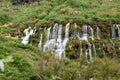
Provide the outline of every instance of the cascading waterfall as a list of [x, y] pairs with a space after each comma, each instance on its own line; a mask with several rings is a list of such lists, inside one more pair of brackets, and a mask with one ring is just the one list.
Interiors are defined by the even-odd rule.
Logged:
[[88, 41], [88, 37], [87, 30], [88, 26], [86, 25], [84, 25], [83, 28], [83, 35], [82, 40]]
[[25, 36], [22, 41], [23, 44], [28, 44], [30, 35], [36, 34], [34, 33], [36, 32], [32, 29], [31, 28], [30, 26], [29, 28], [25, 29], [24, 32]]
[[65, 35], [65, 39], [63, 41], [63, 46], [65, 50], [66, 46], [68, 39], [69, 33], [69, 29], [70, 23], [67, 23], [66, 26]]
[[60, 43], [61, 45], [62, 39], [62, 25], [59, 25], [58, 30], [58, 34], [57, 43], [59, 44]]
[[97, 29], [97, 39], [100, 39], [100, 30], [98, 26]]
[[88, 63], [89, 60], [92, 61], [92, 53], [91, 49], [91, 45], [88, 41], [88, 46], [86, 50], [86, 59]]
[[81, 41], [80, 42], [80, 61], [82, 58], [82, 53], [83, 51]]
[[44, 46], [43, 51], [48, 51], [49, 50], [49, 46], [50, 34], [51, 27], [47, 29], [47, 33], [46, 42]]
[[[69, 29], [70, 23], [67, 23], [66, 25], [65, 34], [65, 38], [61, 44], [61, 47], [60, 54], [61, 55], [60, 58], [62, 55], [63, 52], [65, 56], [65, 50], [68, 39], [69, 33]], [[62, 31], [62, 27], [60, 27], [61, 29], [60, 28], [58, 32], [61, 34]], [[61, 37], [61, 36], [60, 35], [60, 37]]]
[[66, 26], [65, 35], [65, 39], [68, 39], [69, 33], [69, 29], [70, 23], [67, 23]]
[[58, 25], [58, 23], [56, 23], [53, 28], [52, 34], [52, 38], [50, 40], [50, 29], [52, 28], [48, 28], [47, 33], [47, 40], [44, 46], [43, 52], [44, 51], [50, 51], [55, 54], [56, 57], [61, 58], [62, 57], [62, 53], [66, 53], [65, 52], [66, 45], [68, 40], [69, 30], [70, 23], [66, 24], [65, 37], [64, 41], [63, 39], [62, 41], [62, 24]]
[[92, 27], [91, 26], [87, 26], [90, 28], [92, 40], [94, 40], [94, 31]]
[[93, 49], [95, 57], [96, 57], [96, 50], [94, 42], [93, 44]]
[[89, 78], [89, 80], [93, 80], [93, 78]]
[[47, 41], [49, 41], [50, 37], [50, 33], [51, 27], [47, 29]]
[[42, 50], [42, 41], [43, 35], [41, 33], [40, 38], [40, 40], [38, 46], [39, 49]]
[[85, 51], [86, 55], [86, 59], [88, 63], [88, 53], [89, 55], [88, 50], [89, 52], [88, 47]]
[[116, 25], [118, 29], [118, 38], [120, 41], [120, 25], [118, 24], [116, 24]]
[[89, 46], [88, 50], [89, 48], [89, 53], [90, 61], [92, 61], [92, 54], [91, 45], [90, 42], [88, 46]]
[[[70, 23], [67, 23], [65, 27], [65, 31], [64, 38], [62, 38], [62, 24], [60, 24], [56, 23], [52, 29], [52, 33], [51, 31], [51, 27], [50, 26], [47, 30], [45, 26], [44, 31], [46, 31], [47, 35], [46, 36], [46, 41], [44, 45], [43, 45], [42, 41], [43, 37], [43, 34], [40, 35], [40, 38], [38, 46], [41, 51], [42, 49], [45, 53], [45, 51], [49, 51], [53, 54], [55, 54], [55, 57], [60, 58], [64, 55], [65, 57], [65, 53], [66, 45], [69, 39], [69, 33]], [[89, 43], [88, 38], [88, 34], [90, 34], [91, 39], [94, 40], [94, 31], [92, 27], [88, 25], [83, 25], [83, 36], [81, 35], [80, 37], [79, 33], [81, 33], [76, 30], [74, 30], [75, 34], [78, 33], [77, 36], [79, 38], [80, 42], [80, 59], [82, 59], [82, 56], [84, 52], [86, 55], [86, 60], [88, 61], [92, 61], [92, 56], [93, 58], [92, 53], [96, 58], [96, 48], [94, 43], [93, 42], [91, 46], [91, 43]], [[28, 44], [30, 35], [36, 34], [35, 33], [36, 31], [36, 27], [33, 28], [35, 29], [31, 29], [31, 27], [30, 27], [24, 30], [24, 32], [25, 36], [22, 41], [23, 44]], [[111, 26], [112, 35], [112, 39], [116, 39], [114, 38], [118, 37], [120, 41], [120, 25], [118, 24], [114, 24], [112, 28]], [[98, 47], [99, 47], [100, 53], [102, 52], [105, 57], [105, 55], [106, 47], [105, 50], [101, 48], [105, 47], [105, 44], [103, 44], [100, 48], [99, 45], [95, 45]], [[100, 39], [100, 31], [99, 27], [97, 27], [96, 32], [97, 39]], [[85, 53], [84, 50], [84, 44], [83, 47], [81, 41], [84, 40], [86, 44], [87, 41], [87, 45], [88, 43], [86, 50], [85, 48]], [[75, 29], [77, 28], [77, 24], [75, 22], [74, 26], [75, 24]], [[118, 29], [118, 33], [116, 32]], [[93, 50], [93, 54], [92, 52]], [[91, 32], [88, 32], [89, 31]], [[91, 48], [92, 47], [92, 50]]]
[[4, 64], [2, 60], [0, 60], [0, 69], [3, 73], [4, 69]]
[[115, 23], [112, 28], [111, 26], [112, 34], [112, 39], [115, 39], [116, 35], [115, 37]]
[[56, 23], [53, 28], [52, 37], [52, 39], [57, 39], [57, 34], [59, 25], [58, 27], [58, 23]]
[[22, 41], [23, 44], [28, 44], [30, 35], [30, 32], [29, 34], [30, 27], [24, 30], [24, 32], [25, 36]]
[[57, 47], [56, 52], [56, 54], [57, 52], [56, 57], [61, 58], [62, 56], [63, 51], [62, 38], [62, 25], [59, 25], [58, 28], [58, 33], [57, 37], [59, 38], [57, 38], [56, 47]]

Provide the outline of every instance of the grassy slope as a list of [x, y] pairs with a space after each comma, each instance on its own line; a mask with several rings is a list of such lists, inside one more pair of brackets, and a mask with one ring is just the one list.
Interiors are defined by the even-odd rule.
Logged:
[[34, 67], [34, 62], [37, 58], [37, 56], [39, 53], [37, 49], [31, 46], [27, 45], [26, 46], [22, 44], [21, 44], [20, 40], [14, 39], [8, 36], [5, 35], [9, 32], [12, 32], [13, 30], [12, 28], [4, 27], [0, 26], [0, 59], [7, 59], [7, 57], [12, 56], [14, 61], [13, 62], [9, 61], [8, 62], [4, 62], [5, 66], [5, 71], [3, 72], [0, 71], [0, 80], [19, 80], [17, 79], [22, 80], [29, 80], [30, 76], [30, 72], [32, 68], [33, 65]]
[[97, 1], [99, 0], [83, 0], [85, 1], [77, 0], [65, 0], [67, 1], [61, 0], [60, 1], [54, 0], [46, 1], [42, 0], [40, 1], [40, 5], [39, 5], [36, 3], [30, 5], [16, 6], [12, 6], [9, 1], [6, 0], [6, 1], [0, 4], [0, 13], [1, 11], [0, 15], [4, 14], [8, 15], [9, 18], [10, 16], [10, 20], [8, 21], [11, 21], [15, 23], [25, 23], [30, 19], [33, 17], [35, 17], [35, 20], [39, 20], [42, 23], [50, 19], [52, 19], [54, 21], [64, 21], [70, 19], [74, 19], [72, 20], [78, 21], [91, 22], [89, 21], [93, 18], [96, 18], [104, 20], [110, 20], [119, 21], [120, 19], [120, 9], [119, 5], [120, 1], [118, 0], [114, 0], [111, 2], [108, 0], [103, 0], [102, 5]]
[[[10, 33], [13, 32], [15, 29], [11, 27], [6, 27], [0, 26], [0, 59], [6, 58], [8, 56], [13, 56], [14, 62], [11, 62], [5, 63], [5, 72], [0, 72], [0, 80], [29, 80], [31, 71], [33, 71], [32, 75], [37, 76], [35, 77], [41, 80], [57, 80], [61, 79], [64, 80], [75, 80], [73, 79], [80, 80], [84, 80], [89, 78], [90, 77], [94, 77], [95, 80], [104, 80], [102, 79], [109, 80], [116, 80], [120, 79], [119, 74], [120, 76], [120, 71], [119, 69], [120, 65], [118, 61], [115, 59], [103, 58], [105, 59], [95, 59], [93, 63], [91, 64], [86, 63], [85, 61], [80, 61], [82, 62], [67, 59], [59, 60], [58, 61], [52, 57], [49, 57], [52, 55], [42, 55], [38, 61], [39, 65], [35, 65], [34, 67], [38, 67], [32, 70], [34, 63], [36, 63], [36, 59], [39, 58], [39, 54], [38, 50], [34, 47], [27, 45], [26, 46], [22, 44], [21, 44], [20, 40], [13, 39], [9, 37], [5, 37]], [[96, 1], [98, 0], [65, 0], [67, 1], [61, 0], [60, 4], [59, 2], [58, 4], [57, 0], [46, 1], [44, 0], [41, 0], [40, 6], [36, 3], [29, 5], [16, 6], [12, 6], [8, 1], [8, 0], [3, 1], [5, 2], [0, 3], [0, 14], [0, 23], [3, 24], [8, 22], [12, 22], [16, 24], [23, 23], [28, 23], [28, 21], [32, 18], [30, 17], [35, 17], [34, 21], [39, 21], [42, 23], [46, 22], [48, 19], [52, 19], [54, 21], [62, 21], [70, 19], [74, 19], [76, 21], [82, 21], [89, 22], [93, 18], [98, 18], [104, 20], [108, 20], [110, 19], [120, 21], [120, 11], [119, 6], [120, 0], [115, 0], [111, 2], [104, 1], [102, 5], [101, 5]], [[45, 60], [48, 62], [45, 65], [43, 62], [41, 62]], [[49, 70], [43, 70], [43, 67], [47, 68]]]

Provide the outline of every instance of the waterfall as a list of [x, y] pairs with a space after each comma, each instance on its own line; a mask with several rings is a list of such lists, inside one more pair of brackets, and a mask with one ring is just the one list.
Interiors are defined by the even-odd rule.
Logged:
[[116, 35], [115, 37], [115, 23], [112, 28], [111, 26], [112, 34], [112, 39], [115, 39]]
[[89, 42], [89, 51], [90, 61], [92, 61], [92, 53], [91, 48], [91, 44]]
[[69, 29], [70, 23], [67, 23], [66, 26], [65, 35], [65, 39], [63, 41], [63, 46], [64, 50], [65, 50], [68, 39], [69, 33]]
[[80, 61], [82, 58], [82, 53], [83, 51], [81, 41], [80, 42]]
[[25, 36], [22, 41], [23, 44], [28, 44], [30, 36], [31, 35], [33, 35], [35, 31], [34, 30], [33, 28], [32, 30], [30, 26], [29, 28], [25, 29], [24, 32]]
[[38, 46], [39, 49], [42, 50], [42, 39], [43, 35], [41, 34], [40, 36], [40, 40]]
[[89, 80], [93, 80], [93, 78], [89, 78]]
[[[58, 54], [57, 56], [60, 58], [62, 57], [62, 53], [64, 53], [65, 56], [65, 50], [68, 39], [69, 33], [69, 29], [70, 23], [68, 23], [66, 24], [65, 33], [65, 40], [64, 38], [63, 42], [59, 42], [57, 50], [56, 50]], [[61, 39], [62, 35], [61, 36], [62, 30], [62, 25], [60, 25], [58, 29], [58, 41], [59, 41], [63, 40]]]
[[36, 25], [33, 30], [33, 34], [35, 34], [37, 30], [36, 27]]
[[3, 73], [4, 69], [4, 64], [2, 60], [0, 60], [0, 69]]
[[59, 25], [58, 30], [58, 37], [57, 42], [60, 42], [61, 44], [62, 38], [62, 25]]
[[59, 25], [58, 28], [58, 33], [57, 37], [59, 38], [57, 38], [56, 47], [57, 47], [56, 52], [56, 54], [57, 52], [56, 57], [61, 58], [62, 56], [63, 51], [62, 38], [62, 25]]
[[94, 40], [94, 31], [92, 27], [91, 26], [87, 26], [90, 28], [92, 40]]
[[50, 46], [49, 48], [50, 42], [50, 32], [51, 28], [50, 26], [47, 30], [47, 33], [46, 42], [44, 46], [43, 51], [49, 51]]
[[86, 49], [86, 59], [88, 63], [88, 56], [89, 52], [88, 54], [88, 49]]
[[67, 38], [68, 40], [69, 33], [69, 29], [70, 23], [67, 23], [66, 25], [65, 36], [65, 40]]
[[116, 24], [116, 25], [118, 29], [118, 38], [120, 41], [120, 25], [118, 24]]
[[[91, 49], [91, 45], [88, 41], [88, 48], [86, 50], [86, 58], [87, 62], [89, 58], [90, 61], [92, 61], [92, 53]], [[90, 57], [88, 57], [88, 56], [89, 56]]]
[[56, 23], [53, 28], [52, 37], [52, 39], [57, 39], [57, 33], [58, 27], [58, 23]]
[[23, 44], [28, 44], [30, 35], [32, 32], [29, 32], [30, 28], [30, 27], [24, 30], [24, 32], [25, 36], [22, 41]]
[[97, 29], [97, 39], [100, 39], [100, 30], [98, 26]]
[[61, 58], [63, 53], [65, 53], [65, 50], [68, 39], [69, 33], [69, 29], [70, 23], [67, 23], [66, 26], [65, 34], [65, 38], [62, 42], [62, 24], [58, 25], [58, 23], [56, 23], [53, 28], [52, 34], [52, 38], [50, 40], [50, 29], [52, 28], [48, 28], [47, 33], [47, 39], [45, 44], [44, 47], [43, 51], [50, 51], [55, 54], [55, 57], [60, 58]]
[[82, 40], [88, 41], [87, 28], [89, 26], [85, 25], [83, 27], [83, 35]]
[[96, 57], [96, 50], [94, 42], [93, 44], [93, 49], [95, 57]]
[[51, 27], [47, 29], [47, 41], [49, 41], [50, 37], [50, 33]]

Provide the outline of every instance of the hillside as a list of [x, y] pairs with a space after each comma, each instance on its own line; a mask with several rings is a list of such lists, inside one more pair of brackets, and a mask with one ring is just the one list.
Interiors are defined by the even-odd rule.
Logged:
[[[48, 1], [40, 0], [40, 4], [36, 3], [24, 5], [12, 6], [12, 5], [9, 1], [9, 0], [2, 1], [5, 1], [1, 3], [0, 8], [1, 6], [0, 13], [1, 11], [0, 15], [4, 18], [5, 17], [7, 17], [7, 20], [3, 20], [6, 22], [12, 22], [16, 24], [22, 23], [26, 23], [30, 21], [31, 19], [35, 19], [34, 20], [33, 22], [40, 21], [40, 23], [44, 23], [49, 20], [61, 22], [62, 21], [67, 21], [72, 19], [72, 20], [80, 22], [80, 21], [90, 23], [92, 19], [96, 18], [102, 20], [108, 20], [119, 21], [120, 17], [120, 9], [119, 5], [120, 1], [118, 0], [103, 0], [101, 5], [99, 1], [100, 0], [90, 0], [92, 1], [86, 0], [82, 1], [78, 0], [65, 0], [67, 1], [61, 0], [52, 0]], [[0, 22], [4, 23], [3, 21]]]
[[14, 4], [14, 0], [0, 0], [0, 80], [119, 80], [120, 78], [120, 49], [120, 8], [119, 3], [120, 5], [120, 0], [27, 0], [21, 1], [23, 0], [17, 0]]

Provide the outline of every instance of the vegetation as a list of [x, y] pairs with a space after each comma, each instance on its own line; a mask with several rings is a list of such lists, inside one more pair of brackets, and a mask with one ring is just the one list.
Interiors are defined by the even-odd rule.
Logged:
[[[23, 23], [27, 23], [32, 21], [36, 23], [36, 21], [41, 22], [39, 23], [44, 23], [49, 20], [56, 21], [60, 22], [63, 21], [71, 19], [78, 22], [82, 21], [88, 23], [89, 23], [95, 18], [102, 20], [108, 20], [119, 21], [120, 17], [120, 12], [119, 5], [120, 1], [118, 0], [103, 0], [101, 5], [98, 1], [99, 0], [90, 0], [92, 1], [86, 0], [82, 1], [78, 0], [65, 0], [67, 1], [61, 0], [52, 0], [48, 1], [40, 0], [40, 4], [36, 3], [31, 4], [27, 5], [23, 5], [13, 6], [10, 2], [9, 0], [2, 0], [2, 3], [0, 5], [0, 13], [1, 11], [0, 15], [2, 19], [0, 19], [6, 22], [12, 22], [16, 24]], [[8, 18], [5, 21], [4, 19], [6, 17]], [[1, 24], [3, 24], [5, 23], [0, 21]]]
[[[108, 49], [111, 48], [110, 43], [110, 34], [109, 30], [112, 25], [112, 23], [120, 23], [120, 8], [119, 6], [120, 0], [102, 0], [102, 2], [99, 2], [99, 0], [40, 0], [40, 2], [35, 2], [30, 4], [26, 4], [20, 3], [20, 5], [12, 5], [12, 1], [14, 2], [14, 0], [2, 0], [0, 2], [0, 56], [0, 60], [5, 59], [8, 61], [4, 62], [5, 66], [5, 70], [3, 73], [0, 69], [0, 80], [88, 80], [93, 77], [93, 80], [120, 80], [120, 53], [120, 45], [119, 40], [113, 40], [113, 42], [117, 45], [115, 46], [116, 50], [117, 56], [113, 57], [112, 51]], [[61, 59], [56, 59], [51, 53], [47, 52], [42, 52], [36, 47], [39, 41], [39, 37], [40, 33], [37, 33], [39, 32], [44, 33], [43, 36], [47, 34], [44, 30], [43, 32], [45, 26], [52, 26], [56, 22], [62, 23], [64, 28], [65, 24], [69, 21], [71, 23], [70, 36], [74, 36], [74, 39], [69, 41], [67, 45], [66, 52], [66, 57], [65, 57]], [[86, 62], [84, 54], [82, 61], [79, 56], [80, 56], [80, 47], [79, 45], [80, 41], [76, 39], [74, 23], [75, 21], [78, 25], [77, 30], [81, 31], [82, 29], [81, 27], [84, 23], [92, 25], [94, 29], [98, 26], [102, 29], [103, 33], [102, 38], [105, 37], [105, 39], [98, 40], [92, 42], [102, 45], [102, 43], [106, 44], [105, 47], [106, 47], [105, 51], [106, 55], [104, 56], [102, 52], [99, 52], [99, 49], [96, 49], [97, 53], [97, 57], [93, 58], [92, 62]], [[24, 34], [22, 32], [24, 28], [29, 27], [27, 26], [37, 27], [37, 32], [35, 35], [31, 36], [30, 43], [31, 41], [34, 46], [29, 45], [25, 45], [21, 43], [21, 39]], [[86, 46], [87, 44], [86, 42], [82, 42], [82, 46]], [[11, 61], [8, 60], [8, 57], [12, 57], [13, 60]], [[43, 38], [43, 43], [45, 43], [45, 38]], [[18, 36], [18, 38], [15, 37]], [[18, 1], [20, 0], [15, 0]]]

